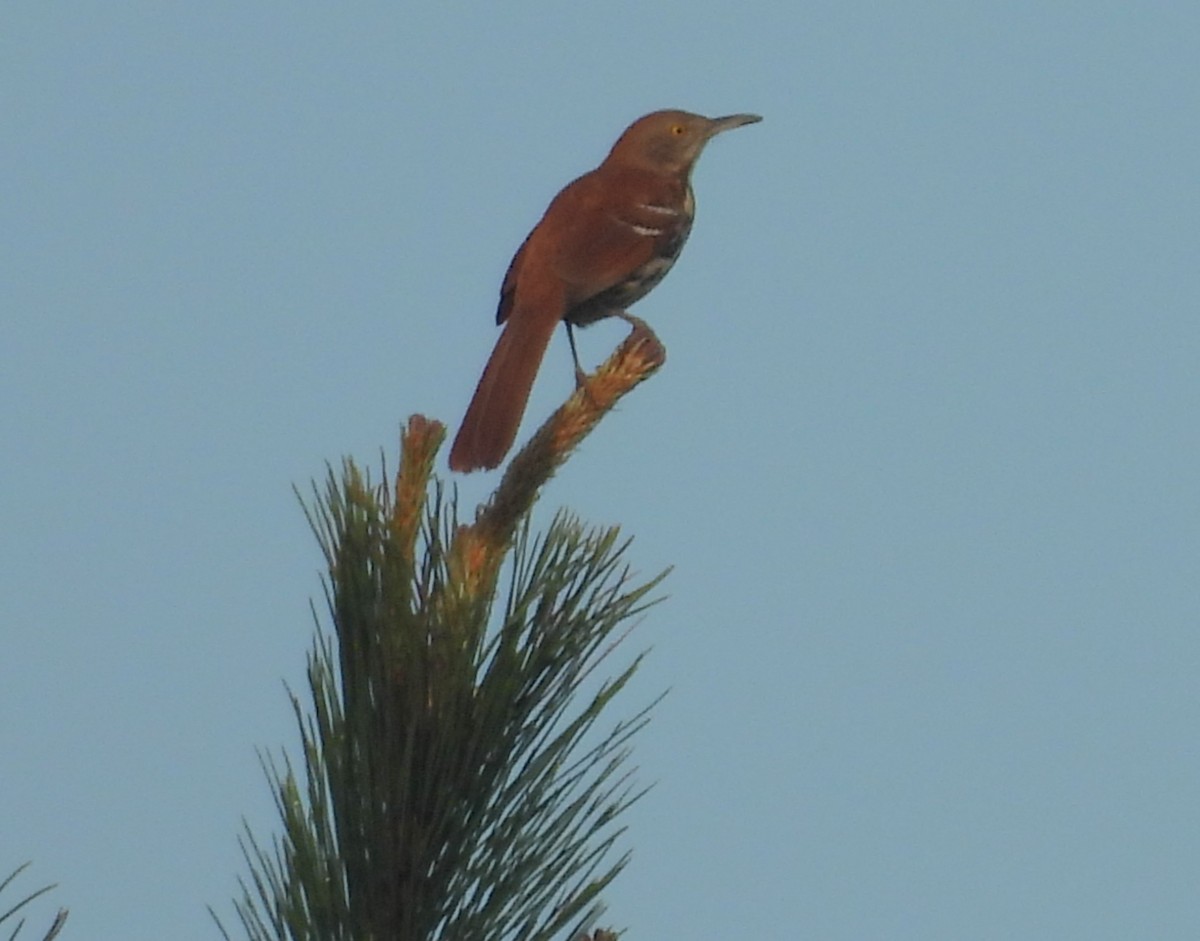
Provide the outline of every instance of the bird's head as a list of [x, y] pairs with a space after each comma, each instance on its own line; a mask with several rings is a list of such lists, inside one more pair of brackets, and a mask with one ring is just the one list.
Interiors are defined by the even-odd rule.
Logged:
[[642, 167], [660, 172], [685, 173], [689, 171], [707, 142], [722, 131], [761, 121], [761, 117], [750, 114], [738, 114], [716, 118], [710, 118], [680, 110], [663, 110], [646, 115], [634, 122], [620, 137], [610, 153], [608, 160], [624, 165]]

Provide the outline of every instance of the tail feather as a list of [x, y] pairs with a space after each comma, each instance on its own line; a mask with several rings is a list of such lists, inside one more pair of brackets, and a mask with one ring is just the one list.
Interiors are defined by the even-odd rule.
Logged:
[[518, 313], [507, 321], [484, 370], [450, 452], [449, 465], [453, 471], [466, 472], [497, 467], [513, 444], [537, 373], [558, 320], [544, 317], [522, 316]]

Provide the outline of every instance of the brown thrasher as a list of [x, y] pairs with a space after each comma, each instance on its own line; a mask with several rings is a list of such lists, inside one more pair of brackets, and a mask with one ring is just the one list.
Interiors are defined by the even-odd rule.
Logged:
[[[611, 315], [634, 321], [624, 310], [649, 292], [671, 268], [690, 232], [694, 214], [694, 198], [690, 182], [691, 170], [708, 139], [725, 130], [760, 121], [759, 115], [741, 114], [712, 119], [682, 111], [670, 110], [651, 113], [635, 121], [616, 142], [606, 159], [595, 169], [571, 182], [557, 195], [515, 255], [504, 278], [496, 321], [505, 326], [487, 363], [448, 458], [452, 470], [465, 472], [497, 466], [513, 444], [540, 363], [557, 324], [565, 320], [574, 355], [572, 325], [584, 326]], [[577, 382], [584, 377], [576, 356]]]

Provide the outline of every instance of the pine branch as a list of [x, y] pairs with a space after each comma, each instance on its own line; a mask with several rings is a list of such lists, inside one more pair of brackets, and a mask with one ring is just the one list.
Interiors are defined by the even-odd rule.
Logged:
[[[553, 417], [510, 467], [498, 491], [471, 526], [460, 526], [431, 469], [445, 429], [417, 415], [403, 436], [400, 467], [392, 485], [376, 484], [350, 460], [315, 491], [305, 509], [326, 561], [325, 598], [333, 635], [319, 631], [307, 665], [311, 710], [290, 694], [301, 734], [302, 766], [262, 759], [284, 824], [283, 835], [263, 847], [247, 828], [241, 844], [251, 875], [234, 907], [252, 941], [417, 941], [541, 941], [578, 935], [600, 911], [599, 895], [628, 861], [627, 853], [611, 858], [623, 831], [616, 821], [640, 795], [628, 766], [631, 738], [648, 721], [649, 707], [603, 731], [597, 723], [640, 665], [638, 656], [613, 679], [601, 680], [594, 672], [624, 638], [663, 576], [638, 585], [624, 559], [628, 544], [615, 529], [590, 529], [561, 512], [542, 536], [531, 535], [526, 516], [538, 491], [570, 449], [617, 399], [662, 362], [657, 340], [635, 331], [604, 368]], [[495, 610], [496, 575], [511, 550], [514, 569], [502, 610]]]
[[489, 595], [494, 591], [497, 572], [519, 523], [530, 510], [539, 492], [580, 443], [619, 400], [664, 365], [666, 352], [656, 335], [643, 321], [631, 317], [634, 328], [606, 362], [549, 418], [510, 463], [492, 499], [480, 509], [472, 526], [462, 528], [456, 536], [453, 554], [456, 576], [477, 595]]

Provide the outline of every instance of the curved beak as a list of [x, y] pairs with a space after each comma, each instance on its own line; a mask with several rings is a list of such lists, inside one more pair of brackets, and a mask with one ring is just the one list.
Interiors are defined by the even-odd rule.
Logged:
[[762, 121], [762, 117], [754, 114], [736, 114], [712, 119], [710, 119], [709, 138], [727, 130]]

